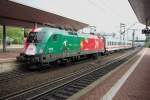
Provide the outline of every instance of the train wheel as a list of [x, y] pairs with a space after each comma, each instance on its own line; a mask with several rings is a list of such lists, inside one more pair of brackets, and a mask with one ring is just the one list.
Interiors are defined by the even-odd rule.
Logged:
[[96, 54], [93, 54], [92, 58], [93, 56], [93, 59], [97, 59], [98, 57], [98, 53], [94, 53]]
[[61, 65], [62, 61], [63, 60], [59, 59], [57, 61], [56, 59], [56, 64], [59, 65]]

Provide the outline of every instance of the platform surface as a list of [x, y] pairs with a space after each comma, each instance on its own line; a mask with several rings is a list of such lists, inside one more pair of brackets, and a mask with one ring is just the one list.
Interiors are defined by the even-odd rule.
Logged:
[[140, 61], [136, 67], [136, 68], [126, 81], [117, 93], [113, 99], [114, 100], [150, 100], [150, 48], [145, 48], [144, 52], [144, 56], [143, 57]]
[[0, 63], [2, 63], [14, 61], [16, 60], [16, 56], [18, 56], [23, 50], [23, 46], [21, 45], [10, 45], [12, 46], [8, 46], [5, 53], [4, 51], [3, 53], [2, 48], [1, 46], [0, 50]]
[[[94, 87], [81, 96], [75, 98], [79, 98], [79, 100], [150, 100], [150, 59], [150, 48], [144, 48], [138, 53], [132, 57], [126, 62], [119, 67], [113, 71], [108, 74], [110, 75], [105, 75], [107, 76], [103, 78], [98, 80], [92, 84], [88, 87], [87, 88]], [[83, 89], [83, 91], [85, 90], [87, 89]], [[82, 91], [81, 92], [82, 94]]]

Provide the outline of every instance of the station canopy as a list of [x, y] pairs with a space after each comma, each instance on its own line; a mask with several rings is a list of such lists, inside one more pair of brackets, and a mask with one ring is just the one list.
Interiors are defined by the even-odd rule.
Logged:
[[150, 0], [129, 0], [129, 2], [135, 13], [140, 23], [150, 26], [150, 10], [149, 12], [150, 8]]
[[[88, 26], [89, 25], [78, 21], [67, 18], [48, 12], [44, 11], [34, 8], [24, 5], [14, 2], [7, 0], [0, 0], [0, 24], [2, 25], [19, 26], [26, 28], [33, 28], [35, 25], [36, 24], [37, 26], [46, 25], [58, 27], [62, 27], [67, 29], [68, 28], [76, 30], [78, 30]], [[32, 0], [31, 1], [32, 3]]]

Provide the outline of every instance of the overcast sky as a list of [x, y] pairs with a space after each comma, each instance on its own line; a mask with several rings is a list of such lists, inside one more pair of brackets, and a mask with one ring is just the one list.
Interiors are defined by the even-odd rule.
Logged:
[[[143, 28], [143, 25], [137, 24], [134, 26], [131, 25], [137, 22], [139, 22], [138, 21], [128, 1], [129, 0], [12, 0], [20, 3], [23, 4], [36, 8], [49, 12], [50, 12], [66, 17], [76, 20], [93, 25], [97, 27], [97, 31], [112, 32], [119, 32], [119, 27], [120, 23], [122, 23], [126, 24], [126, 27], [135, 28]], [[133, 27], [130, 27], [131, 26]]]

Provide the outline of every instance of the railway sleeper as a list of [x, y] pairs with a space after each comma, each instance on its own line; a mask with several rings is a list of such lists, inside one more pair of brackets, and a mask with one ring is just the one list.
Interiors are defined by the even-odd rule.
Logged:
[[66, 91], [72, 92], [70, 93], [74, 93], [78, 92], [78, 89], [70, 87], [68, 88], [63, 89]]
[[81, 81], [83, 82], [80, 81], [76, 83], [77, 85], [85, 87], [86, 86], [90, 84], [90, 83], [85, 82]]
[[66, 90], [67, 90], [71, 92], [71, 91], [75, 93], [76, 91], [77, 93], [79, 89], [76, 88], [71, 86], [72, 87], [66, 88], [63, 89]]
[[73, 84], [75, 85], [83, 88], [88, 85], [82, 83], [78, 82], [78, 83]]
[[72, 92], [67, 91], [63, 90], [59, 90], [61, 91], [57, 91], [56, 94], [60, 94], [68, 96], [72, 95]]
[[91, 82], [95, 81], [95, 79], [91, 78], [85, 78], [83, 79], [82, 80], [82, 81]]
[[91, 63], [86, 65], [90, 67], [92, 66], [95, 66], [95, 64]]
[[96, 81], [100, 76], [101, 75], [92, 75], [92, 79], [93, 77]]
[[84, 85], [88, 85], [92, 82], [88, 81], [82, 80], [80, 81], [79, 82], [79, 83]]
[[61, 94], [57, 93], [53, 93], [55, 94], [52, 94], [52, 97], [56, 98], [56, 100], [65, 100], [69, 97], [68, 96]]
[[[56, 99], [56, 98], [50, 95], [46, 95], [48, 96], [41, 97], [35, 100], [57, 100]], [[34, 100], [36, 99], [32, 99]]]
[[99, 73], [101, 72], [97, 73], [99, 72], [95, 73], [98, 74], [99, 77], [101, 77], [105, 75], [105, 73]]
[[101, 77], [105, 75], [107, 73], [105, 72], [104, 72], [100, 73], [102, 72], [98, 72], [92, 75], [95, 77]]
[[91, 76], [89, 77], [85, 77], [82, 79], [92, 80], [96, 80], [97, 78], [98, 77]]
[[75, 88], [79, 90], [83, 88], [84, 87], [74, 85], [70, 85], [69, 88], [71, 87]]

